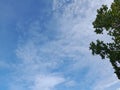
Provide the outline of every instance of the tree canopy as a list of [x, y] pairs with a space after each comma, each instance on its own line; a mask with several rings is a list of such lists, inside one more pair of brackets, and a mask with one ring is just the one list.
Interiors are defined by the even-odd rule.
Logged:
[[93, 23], [94, 29], [95, 27], [95, 33], [97, 34], [101, 34], [99, 35], [105, 34], [106, 31], [107, 33], [107, 35], [111, 37], [111, 41], [106, 42], [102, 40], [98, 39], [95, 41], [90, 43], [90, 50], [91, 50], [93, 55], [97, 55], [101, 56], [102, 59], [108, 58], [115, 71], [116, 76], [117, 74], [118, 79], [120, 79], [120, 0], [114, 0], [113, 3], [112, 3], [110, 8], [109, 9], [107, 5], [102, 5], [102, 7], [101, 8], [97, 10], [97, 13], [95, 21]]

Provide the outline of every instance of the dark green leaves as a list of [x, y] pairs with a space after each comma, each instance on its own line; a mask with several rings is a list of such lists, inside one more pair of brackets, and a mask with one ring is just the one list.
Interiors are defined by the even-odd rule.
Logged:
[[111, 42], [109, 41], [105, 43], [105, 42], [100, 40], [96, 40], [96, 42], [91, 42], [90, 45], [90, 50], [91, 50], [93, 55], [98, 55], [103, 59], [108, 58], [110, 60], [111, 64], [113, 67], [118, 78], [120, 79], [120, 66], [117, 65], [120, 64], [120, 0], [114, 0], [114, 2], [112, 4], [110, 9], [107, 9], [109, 8], [105, 5], [101, 5], [103, 6], [101, 8], [97, 10], [97, 13], [95, 21], [94, 20], [93, 25], [95, 29], [95, 33], [98, 34], [104, 34], [104, 31], [107, 32], [107, 35], [111, 36]]
[[108, 46], [102, 41], [96, 40], [96, 43], [92, 42], [91, 41], [90, 48], [92, 50], [92, 54], [94, 55], [97, 54], [95, 55], [100, 55], [102, 59], [106, 59], [104, 58], [106, 57], [109, 50], [108, 51]]

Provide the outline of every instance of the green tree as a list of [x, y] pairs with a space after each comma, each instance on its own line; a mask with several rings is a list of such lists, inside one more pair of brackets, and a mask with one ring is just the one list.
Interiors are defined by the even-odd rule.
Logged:
[[90, 45], [90, 50], [91, 50], [93, 55], [100, 55], [102, 59], [108, 58], [115, 71], [116, 76], [117, 74], [118, 79], [120, 79], [120, 0], [114, 0], [114, 2], [112, 3], [110, 8], [109, 9], [106, 5], [102, 5], [102, 7], [101, 8], [97, 10], [97, 13], [95, 21], [94, 20], [93, 25], [95, 29], [95, 33], [98, 34], [105, 34], [106, 31], [107, 33], [107, 35], [111, 37], [111, 40], [108, 42], [106, 42], [102, 40], [98, 39], [94, 42], [91, 42]]

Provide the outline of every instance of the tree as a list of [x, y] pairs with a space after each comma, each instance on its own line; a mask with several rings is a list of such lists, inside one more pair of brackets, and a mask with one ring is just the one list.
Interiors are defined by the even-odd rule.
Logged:
[[94, 42], [91, 42], [90, 45], [90, 50], [91, 50], [93, 55], [97, 55], [101, 56], [102, 59], [108, 58], [115, 71], [116, 76], [117, 74], [118, 79], [120, 79], [120, 0], [114, 0], [114, 2], [112, 3], [110, 8], [109, 9], [106, 5], [102, 5], [102, 7], [101, 8], [97, 10], [97, 13], [95, 21], [93, 23], [94, 29], [95, 27], [95, 32], [96, 34], [100, 34], [100, 35], [105, 34], [105, 31], [109, 37], [110, 35], [110, 39], [112, 39], [108, 42], [103, 41], [98, 39]]

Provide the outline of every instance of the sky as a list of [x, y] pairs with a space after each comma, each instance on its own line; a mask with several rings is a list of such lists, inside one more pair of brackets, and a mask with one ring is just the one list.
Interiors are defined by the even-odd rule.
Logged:
[[89, 50], [89, 46], [90, 42], [95, 40], [98, 38], [108, 41], [110, 39], [106, 36], [99, 36], [95, 34], [92, 24], [96, 16], [96, 10], [101, 7], [102, 4], [107, 4], [109, 7], [113, 0], [0, 0], [0, 13], [1, 11], [0, 18], [0, 90], [120, 90], [120, 82], [117, 78], [111, 65], [108, 60], [101, 60], [100, 56], [95, 56], [91, 55], [91, 51]]

